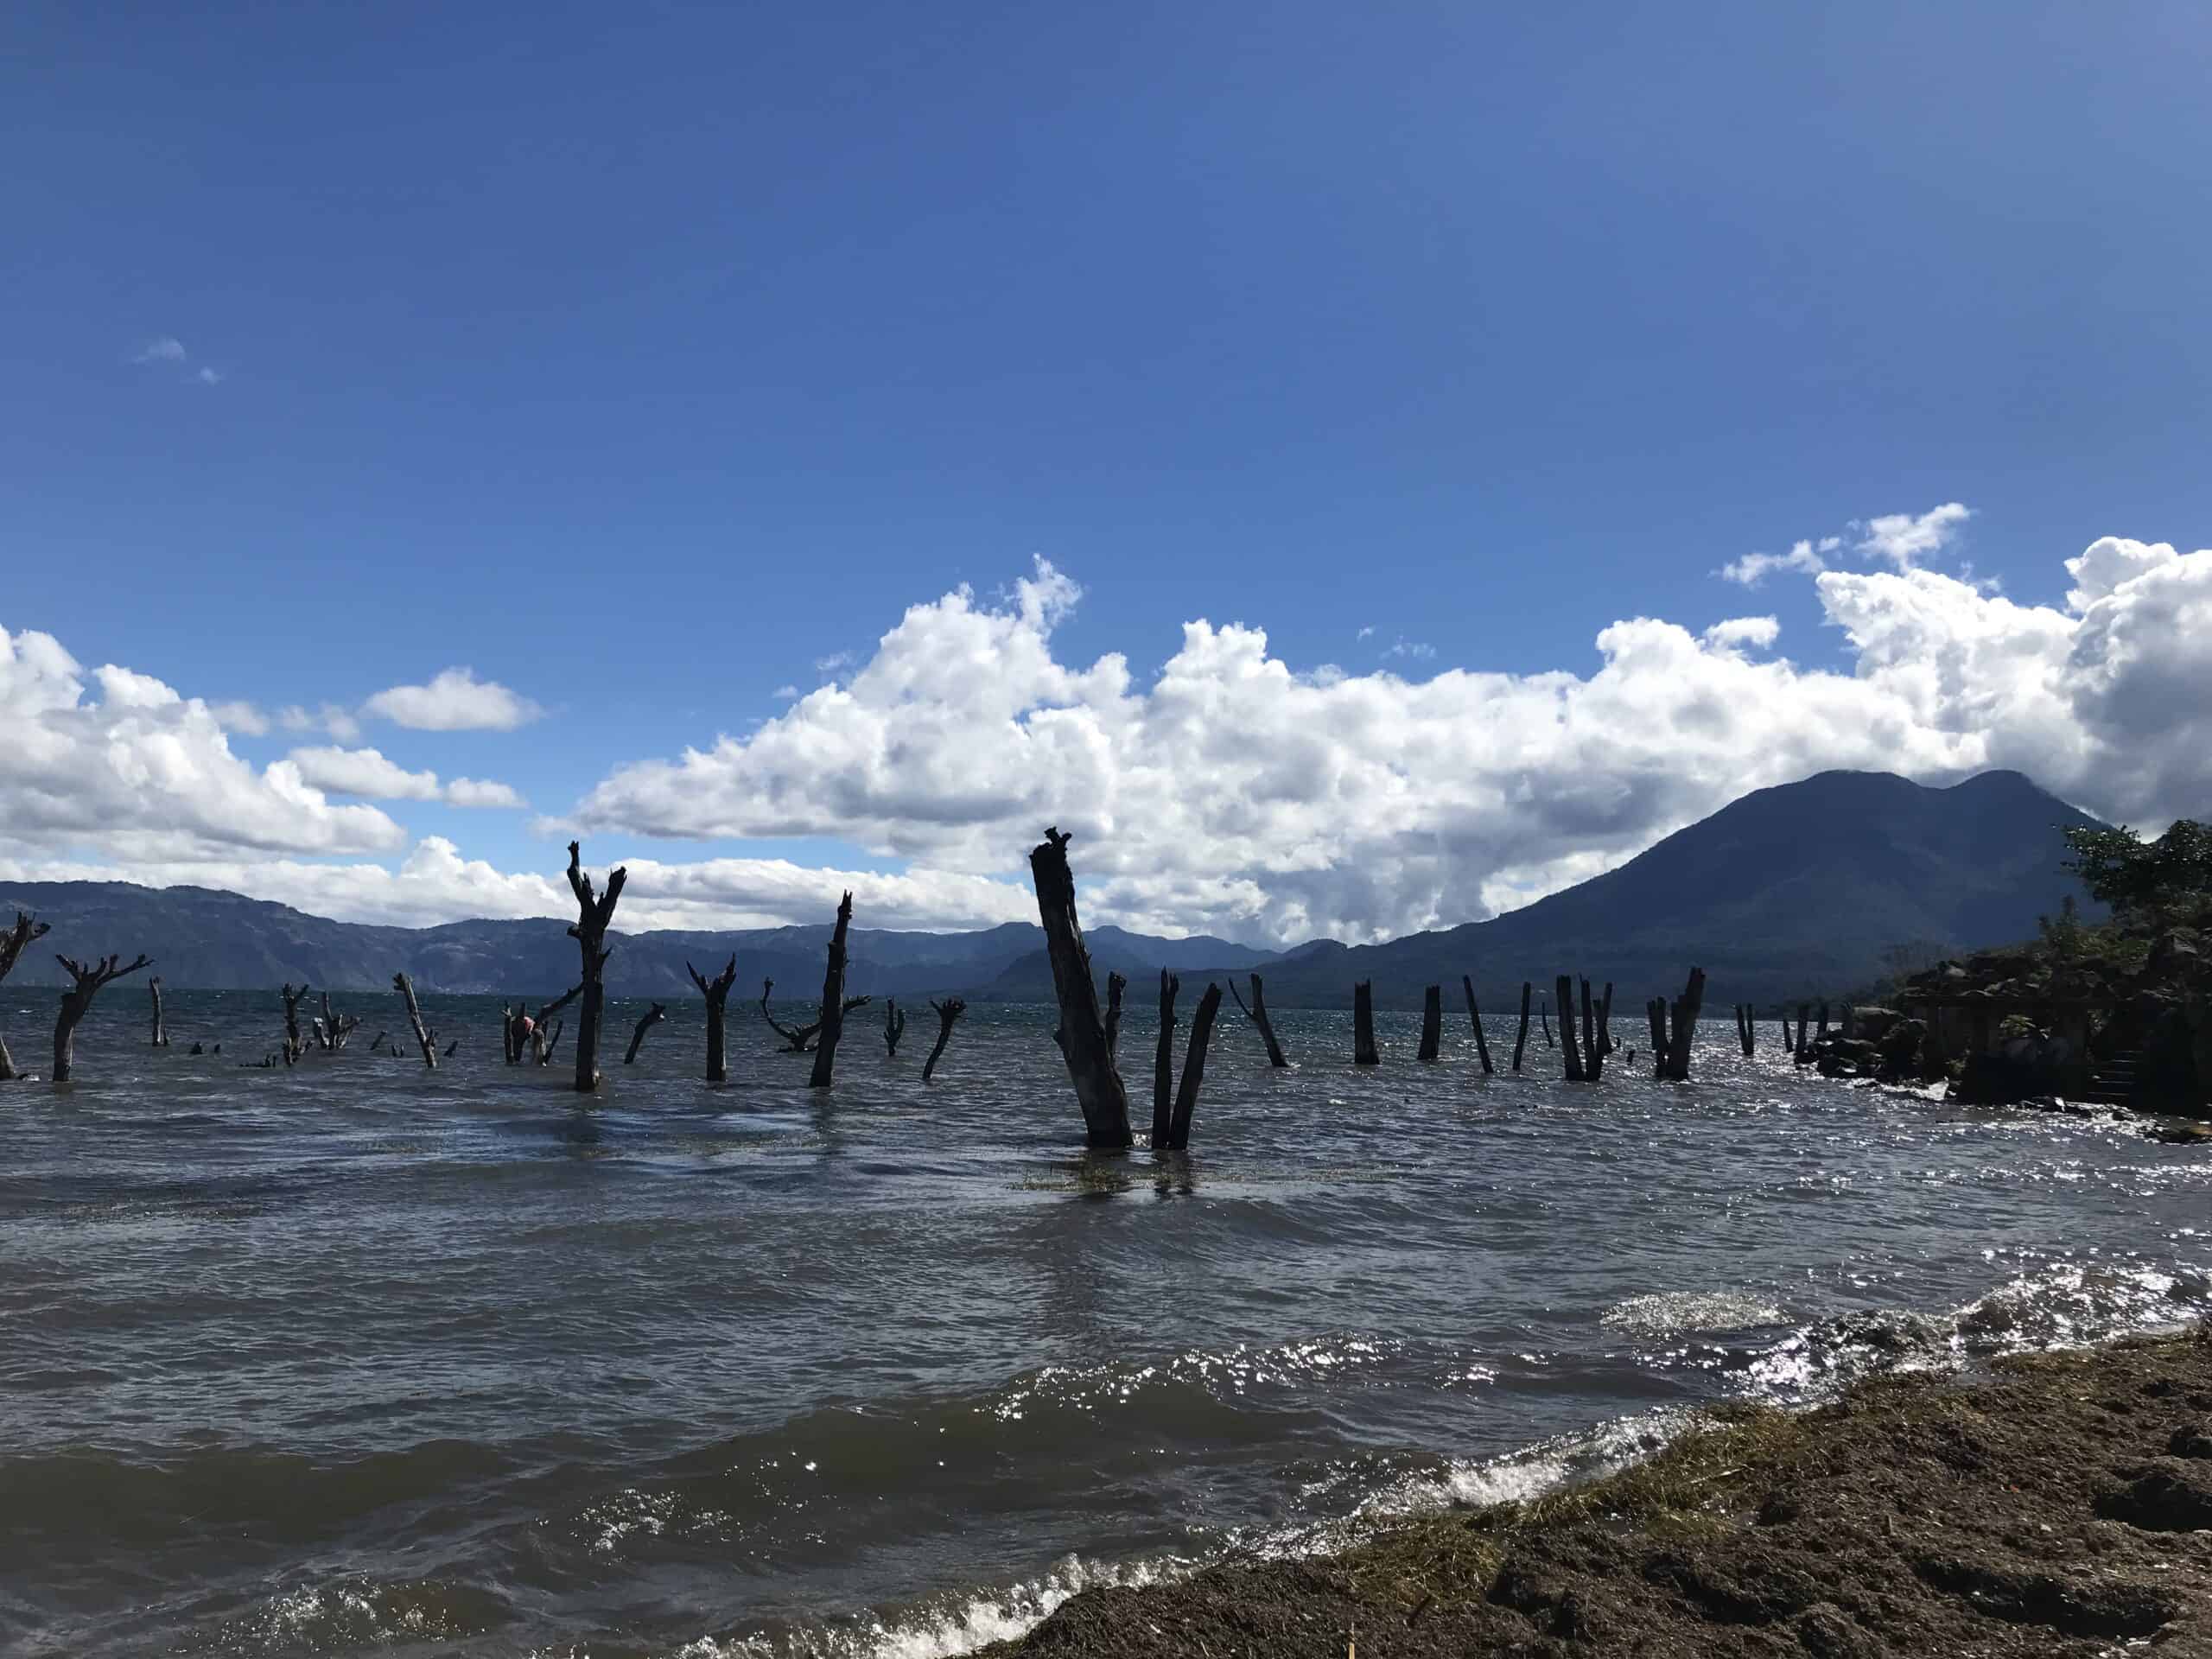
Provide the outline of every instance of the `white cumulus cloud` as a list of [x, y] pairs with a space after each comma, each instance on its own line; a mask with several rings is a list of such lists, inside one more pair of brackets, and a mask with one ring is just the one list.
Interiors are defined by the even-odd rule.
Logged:
[[494, 682], [479, 681], [468, 667], [443, 670], [426, 685], [396, 685], [373, 695], [364, 703], [361, 713], [413, 729], [434, 731], [481, 730], [512, 730], [539, 718], [544, 711], [535, 702]]

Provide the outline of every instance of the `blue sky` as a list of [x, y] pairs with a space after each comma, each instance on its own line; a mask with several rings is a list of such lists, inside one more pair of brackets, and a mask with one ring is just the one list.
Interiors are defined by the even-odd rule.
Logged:
[[[0, 210], [15, 257], [0, 263], [0, 626], [261, 716], [226, 722], [228, 749], [261, 770], [302, 745], [372, 747], [403, 768], [505, 782], [531, 810], [383, 805], [394, 822], [508, 873], [558, 864], [558, 819], [630, 856], [993, 873], [959, 836], [826, 832], [816, 810], [683, 819], [625, 800], [581, 821], [573, 810], [612, 776], [786, 716], [785, 689], [850, 680], [905, 612], [970, 583], [986, 612], [1045, 559], [1083, 595], [1051, 607], [1050, 653], [1073, 670], [1121, 652], [1141, 684], [1179, 650], [1188, 620], [1251, 624], [1293, 674], [1592, 676], [1609, 623], [1649, 616], [1689, 631], [1770, 613], [1799, 669], [1869, 675], [1855, 601], [1787, 570], [1751, 592], [1712, 573], [1744, 555], [1833, 535], [1850, 575], [1887, 569], [1853, 523], [1966, 504], [1922, 564], [2079, 624], [2063, 563], [2107, 535], [2194, 547], [2207, 511], [2207, 19], [2189, 6], [953, 7], [16, 8], [2, 26]], [[1685, 793], [1632, 775], [1548, 859], [1484, 817], [1570, 764], [1558, 756], [1420, 819], [1435, 865], [1377, 895], [1282, 898], [1274, 878], [1363, 854], [1357, 832], [1299, 828], [1251, 869], [1226, 859], [1107, 907], [1258, 935], [1446, 920], [1605, 864], [1767, 773], [1717, 769]], [[543, 711], [515, 730], [289, 732], [275, 710], [345, 707], [465, 665]], [[268, 835], [167, 847], [83, 825], [34, 836], [41, 860], [154, 872], [397, 852]], [[972, 824], [1008, 804], [945, 801], [972, 731], [932, 760], [928, 802], [906, 779], [855, 817]], [[2145, 790], [2050, 760], [2055, 786], [2142, 818], [2190, 804], [2190, 779]], [[1998, 744], [1897, 753], [1927, 776], [2006, 756]], [[1146, 868], [1129, 798], [1110, 871], [1134, 882]], [[1956, 706], [1920, 715], [1950, 738], [2004, 722]], [[2094, 741], [2094, 715], [2076, 730], [2013, 745], [2046, 757]], [[833, 796], [884, 788], [885, 764], [860, 764]], [[1208, 812], [1209, 836], [1236, 839], [1234, 797]]]

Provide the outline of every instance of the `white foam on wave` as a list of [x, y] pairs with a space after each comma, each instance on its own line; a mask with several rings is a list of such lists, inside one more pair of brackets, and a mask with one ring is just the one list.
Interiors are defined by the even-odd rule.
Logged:
[[1656, 1337], [1686, 1332], [1733, 1331], [1779, 1323], [1784, 1316], [1781, 1308], [1769, 1299], [1747, 1290], [1724, 1289], [1663, 1293], [1631, 1298], [1611, 1308], [1600, 1317], [1600, 1325], [1643, 1337]]

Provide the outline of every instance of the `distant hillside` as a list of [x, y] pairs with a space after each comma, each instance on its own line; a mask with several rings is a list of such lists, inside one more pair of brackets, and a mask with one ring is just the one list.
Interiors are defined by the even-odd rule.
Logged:
[[1292, 957], [1266, 969], [1267, 996], [1278, 1006], [1348, 1006], [1352, 982], [1370, 977], [1380, 1006], [1416, 1007], [1427, 982], [1458, 989], [1461, 975], [1471, 976], [1484, 1002], [1501, 1008], [1527, 978], [1543, 989], [1563, 970], [1617, 983], [1617, 1005], [1637, 1011], [1647, 995], [1678, 992], [1690, 964], [1707, 970], [1711, 1000], [1721, 1004], [1835, 993], [1879, 978], [1886, 950], [1915, 943], [1951, 952], [2024, 938], [2069, 894], [2093, 910], [2063, 863], [2060, 829], [2096, 823], [2013, 772], [1990, 772], [1948, 788], [1929, 788], [1890, 774], [1833, 772], [1746, 796], [1611, 872], [1492, 920], [1365, 947]]
[[[1834, 772], [1747, 796], [1608, 874], [1494, 920], [1355, 949], [1323, 940], [1274, 954], [1203, 936], [1170, 941], [1100, 925], [1087, 934], [1096, 971], [1128, 974], [1140, 1000], [1162, 965], [1194, 982], [1262, 968], [1276, 1006], [1342, 1006], [1355, 979], [1372, 978], [1381, 1006], [1417, 1007], [1424, 985], [1471, 976], [1491, 1004], [1565, 969], [1614, 981], [1627, 1007], [1654, 990], [1675, 988], [1692, 962], [1707, 969], [1717, 1002], [1822, 994], [1876, 978], [1885, 949], [1912, 941], [1955, 950], [2022, 938], [2075, 886], [2062, 868], [2058, 827], [2093, 823], [2014, 772], [1991, 772], [1947, 789], [1929, 789], [1887, 774]], [[27, 908], [54, 924], [54, 933], [16, 967], [10, 988], [60, 983], [53, 954], [148, 953], [172, 988], [261, 988], [303, 978], [330, 989], [382, 989], [403, 969], [424, 990], [552, 995], [575, 982], [577, 954], [560, 920], [467, 921], [421, 930], [340, 923], [223, 891], [105, 883], [0, 883], [0, 914]], [[948, 992], [999, 1001], [1050, 1001], [1052, 982], [1038, 926], [1013, 923], [968, 934], [853, 930], [850, 981], [855, 993], [908, 996]], [[662, 931], [620, 936], [607, 976], [613, 995], [691, 995], [685, 960], [708, 971], [735, 952], [741, 995], [754, 997], [764, 977], [775, 980], [779, 1001], [818, 995], [828, 923], [724, 932]]]

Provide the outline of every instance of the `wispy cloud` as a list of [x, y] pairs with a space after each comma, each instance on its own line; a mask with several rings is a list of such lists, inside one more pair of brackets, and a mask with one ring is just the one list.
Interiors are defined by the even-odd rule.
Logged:
[[1373, 624], [1359, 627], [1355, 636], [1356, 641], [1363, 641], [1374, 635], [1376, 630]]
[[1855, 549], [1864, 556], [1885, 560], [1902, 571], [1914, 569], [1920, 561], [1944, 550], [1955, 540], [1966, 521], [1972, 516], [1971, 510], [1961, 503], [1949, 502], [1919, 515], [1900, 513], [1877, 517], [1852, 526], [1866, 532]]
[[771, 696], [782, 700], [795, 700], [800, 695], [798, 688], [794, 684], [786, 683], [775, 689]]
[[815, 660], [814, 666], [818, 672], [831, 673], [853, 664], [855, 660], [855, 653], [849, 650], [838, 652]]
[[183, 363], [187, 358], [186, 349], [180, 340], [173, 337], [162, 337], [149, 342], [131, 360], [137, 363]]
[[1784, 554], [1751, 553], [1725, 565], [1713, 574], [1747, 587], [1757, 587], [1767, 575], [1776, 571], [1795, 571], [1815, 575], [1827, 569], [1826, 556], [1841, 547], [1842, 537], [1830, 535], [1816, 541], [1799, 540]]
[[1412, 660], [1425, 660], [1433, 658], [1436, 655], [1435, 648], [1429, 644], [1409, 640], [1401, 638], [1382, 653], [1385, 658], [1402, 658]]

